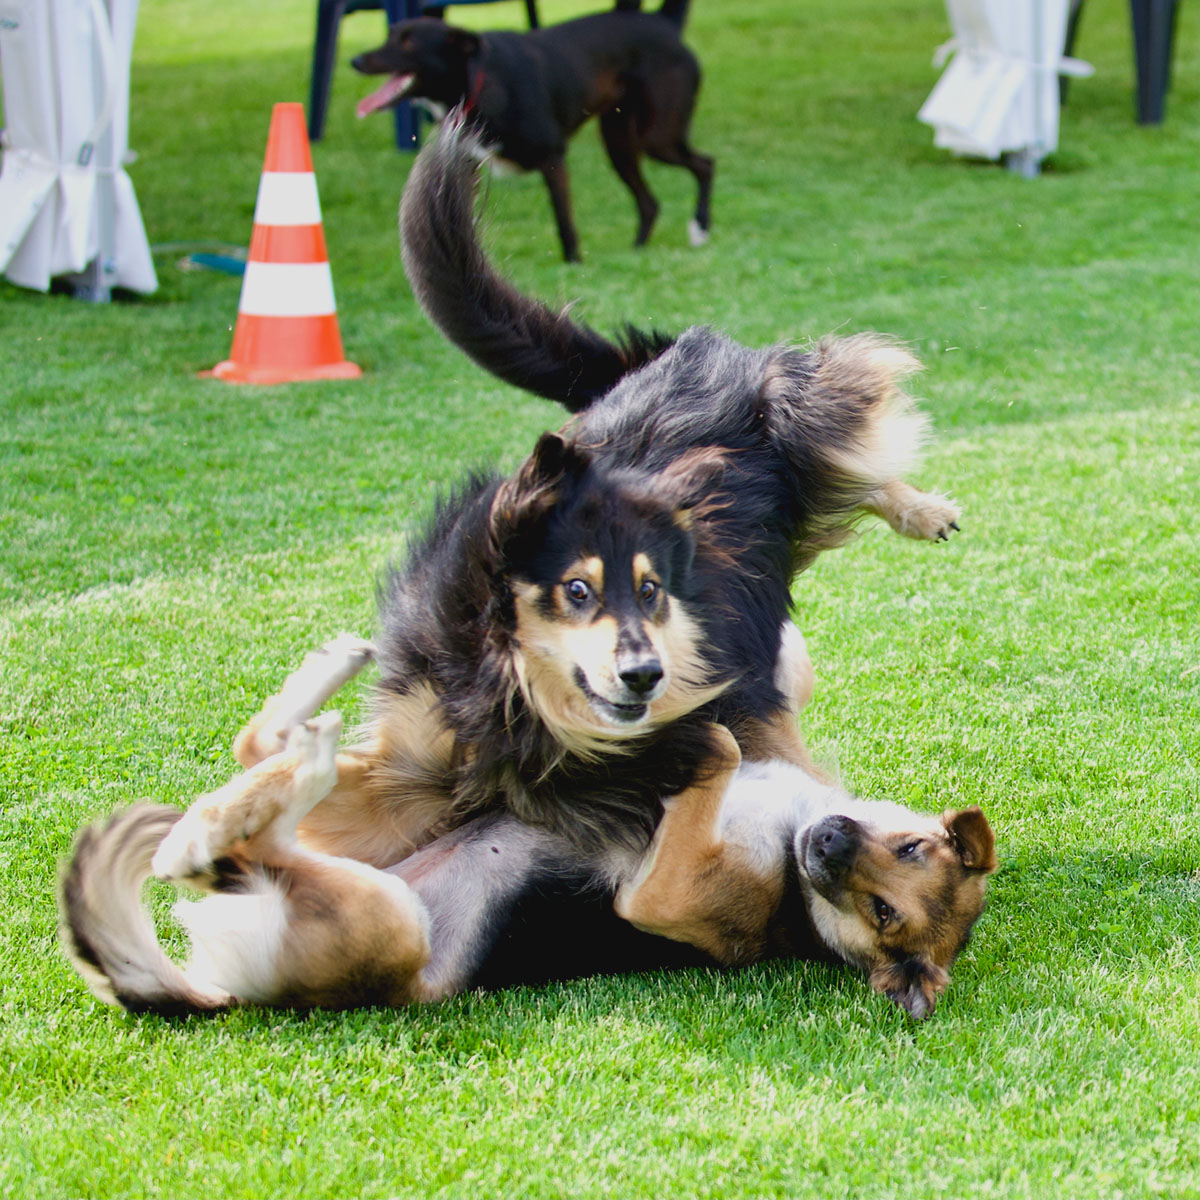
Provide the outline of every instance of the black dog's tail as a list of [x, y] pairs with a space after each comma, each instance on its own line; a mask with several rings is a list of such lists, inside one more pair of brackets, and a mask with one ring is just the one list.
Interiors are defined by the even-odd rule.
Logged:
[[675, 339], [630, 328], [614, 341], [518, 292], [492, 269], [480, 245], [474, 208], [478, 166], [485, 153], [482, 139], [470, 129], [459, 109], [446, 118], [439, 135], [422, 150], [409, 175], [399, 210], [404, 267], [419, 303], [445, 335], [481, 366], [514, 385], [559, 402], [573, 412], [581, 411], [609, 390], [621, 378], [662, 354]]
[[149, 914], [141, 902], [141, 887], [151, 873], [151, 859], [167, 833], [182, 815], [176, 808], [141, 803], [115, 815], [107, 824], [87, 827], [80, 834], [62, 876], [59, 887], [61, 936], [68, 956], [93, 993], [107, 1003], [118, 1004], [132, 1012], [154, 1012], [170, 1015], [212, 1011], [236, 1003], [228, 993], [194, 983], [163, 951]]

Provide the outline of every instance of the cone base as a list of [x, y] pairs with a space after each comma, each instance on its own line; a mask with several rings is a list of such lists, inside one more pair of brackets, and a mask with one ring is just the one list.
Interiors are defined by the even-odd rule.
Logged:
[[274, 366], [252, 365], [227, 359], [209, 370], [198, 373], [200, 378], [216, 378], [226, 382], [263, 385], [310, 381], [355, 379], [362, 376], [362, 369], [358, 365], [348, 361], [309, 366]]

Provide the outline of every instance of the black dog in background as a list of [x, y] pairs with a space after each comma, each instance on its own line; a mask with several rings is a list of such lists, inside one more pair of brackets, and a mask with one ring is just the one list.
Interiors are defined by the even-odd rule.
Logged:
[[388, 82], [358, 104], [359, 117], [388, 107], [403, 98], [420, 98], [447, 109], [462, 103], [499, 157], [525, 170], [539, 170], [547, 182], [566, 261], [579, 260], [578, 238], [573, 219], [565, 155], [569, 137], [593, 115], [598, 115], [602, 138], [614, 170], [634, 195], [638, 213], [637, 246], [647, 241], [660, 207], [641, 173], [642, 156], [690, 170], [698, 182], [698, 199], [688, 236], [696, 246], [707, 240], [714, 162], [690, 147], [687, 137], [700, 83], [700, 66], [680, 37], [690, 0], [666, 0], [656, 13], [640, 13], [625, 0], [614, 10], [531, 31], [475, 33], [426, 17], [395, 23], [384, 46], [356, 57], [352, 65], [363, 74], [389, 74]]

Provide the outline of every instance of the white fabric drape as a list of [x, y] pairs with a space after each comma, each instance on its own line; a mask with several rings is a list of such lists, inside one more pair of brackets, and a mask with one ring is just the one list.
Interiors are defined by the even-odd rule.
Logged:
[[52, 277], [80, 272], [99, 262], [103, 283], [145, 293], [155, 291], [157, 280], [133, 186], [124, 166], [128, 154], [129, 70], [139, 0], [0, 0], [0, 72], [2, 76], [6, 127], [0, 177], [0, 269], [13, 283], [46, 291]]
[[1059, 126], [1059, 74], [1091, 75], [1090, 65], [1063, 56], [1070, 0], [945, 0], [953, 36], [935, 55], [935, 66], [940, 66], [952, 55], [951, 62], [917, 115], [919, 120], [934, 127], [936, 145], [956, 153], [994, 159], [1006, 153], [1024, 153], [1037, 162], [1057, 149]]

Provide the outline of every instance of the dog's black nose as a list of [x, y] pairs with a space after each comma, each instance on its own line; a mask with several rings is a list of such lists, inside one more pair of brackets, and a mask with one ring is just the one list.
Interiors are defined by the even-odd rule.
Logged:
[[858, 826], [851, 818], [836, 816], [824, 819], [813, 829], [810, 839], [810, 849], [830, 873], [842, 873], [850, 866], [858, 845]]
[[620, 678], [626, 687], [635, 694], [641, 696], [648, 694], [659, 684], [664, 674], [661, 662], [656, 658], [648, 658], [623, 666], [619, 671]]

